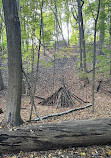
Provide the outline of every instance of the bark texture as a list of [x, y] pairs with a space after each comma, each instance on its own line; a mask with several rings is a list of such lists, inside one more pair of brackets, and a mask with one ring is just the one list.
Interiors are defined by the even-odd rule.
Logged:
[[61, 148], [65, 148], [73, 146], [85, 146], [92, 145], [97, 144], [95, 145], [106, 144], [111, 144], [111, 118], [102, 118], [104, 119], [88, 120], [78, 120], [66, 122], [63, 122], [55, 124], [42, 124], [37, 126], [31, 127], [26, 127], [15, 129], [15, 128], [12, 130], [0, 131], [0, 152], [3, 153], [7, 153], [23, 151], [36, 151], [54, 149]]
[[84, 2], [83, 0], [81, 5], [81, 0], [77, 0], [78, 8], [78, 16], [79, 30], [79, 39], [80, 53], [80, 67], [81, 69], [83, 65], [83, 69], [85, 73], [87, 69], [86, 66], [86, 57], [85, 42], [84, 27], [83, 21], [82, 8], [83, 4], [84, 6]]
[[105, 9], [105, 4], [103, 0], [101, 0], [100, 11], [100, 21], [99, 26], [100, 30], [99, 43], [99, 55], [103, 55], [104, 53], [102, 51], [103, 46], [104, 42], [105, 34], [105, 28], [106, 28], [105, 24], [106, 26], [105, 21], [106, 16]]
[[0, 23], [0, 91], [1, 91], [5, 88], [2, 75], [2, 70], [1, 72], [2, 68], [2, 45], [1, 41], [2, 31], [2, 23]]
[[9, 74], [8, 81], [8, 92], [7, 103], [5, 121], [8, 123], [12, 124], [16, 126], [21, 124], [20, 110], [21, 106], [21, 102], [22, 86], [22, 67], [21, 48], [21, 36], [20, 23], [18, 15], [17, 6], [16, 0], [2, 0], [4, 12], [5, 21], [7, 38], [8, 56], [8, 76]]
[[4, 85], [2, 76], [1, 67], [1, 62], [0, 64], [0, 91], [1, 91], [5, 88]]

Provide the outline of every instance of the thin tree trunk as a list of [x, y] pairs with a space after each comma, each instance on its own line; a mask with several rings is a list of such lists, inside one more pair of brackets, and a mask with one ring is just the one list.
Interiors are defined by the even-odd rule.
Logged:
[[100, 5], [100, 0], [99, 1], [97, 15], [95, 21], [94, 34], [94, 46], [93, 59], [93, 70], [92, 83], [92, 112], [94, 112], [94, 104], [95, 94], [94, 96], [95, 92], [94, 93], [95, 85], [95, 71], [96, 57], [96, 37], [97, 27], [97, 23], [99, 15]]
[[85, 44], [84, 29], [83, 20], [82, 9], [81, 0], [77, 0], [78, 8], [78, 16], [79, 30], [79, 38], [80, 52], [80, 69], [82, 66], [82, 62], [83, 64], [83, 69], [85, 73], [87, 71], [86, 64], [86, 55]]
[[[31, 105], [31, 110], [30, 117], [29, 121], [31, 121], [32, 114], [34, 105], [34, 94], [35, 96], [34, 91], [34, 87], [35, 89], [34, 84], [34, 60], [35, 56], [34, 52], [35, 54], [34, 49], [33, 36], [32, 34], [32, 62], [31, 60], [32, 64], [31, 68], [32, 66], [31, 75], [31, 87], [29, 92]], [[33, 33], [34, 35], [34, 32]]]
[[4, 84], [1, 70], [2, 66], [2, 52], [1, 54], [2, 48], [1, 38], [2, 36], [2, 21], [0, 24], [0, 46], [1, 44], [0, 49], [0, 91], [4, 89], [5, 88]]
[[61, 32], [62, 38], [65, 44], [65, 46], [67, 46], [67, 42], [65, 40], [61, 26], [58, 19], [58, 15], [56, 14], [58, 14], [56, 4], [56, 0], [54, 0], [55, 10], [55, 11], [50, 7], [53, 12], [53, 13], [55, 16], [55, 18], [57, 22], [58, 30], [62, 31]]
[[4, 13], [6, 28], [7, 39], [8, 55], [8, 75], [9, 73], [8, 82], [8, 95], [7, 99], [6, 108], [5, 122], [9, 123], [12, 125], [17, 126], [21, 124], [22, 122], [20, 114], [21, 104], [22, 86], [22, 66], [21, 47], [21, 36], [20, 23], [17, 10], [17, 5], [15, 0], [2, 0], [3, 5]]
[[[41, 23], [42, 27], [41, 25], [42, 29], [42, 33], [41, 31], [43, 42], [44, 53], [44, 57], [46, 54], [45, 53], [45, 49], [44, 36], [44, 26], [43, 15], [43, 11], [42, 9], [41, 19]], [[45, 1], [42, 1], [43, 5], [42, 3], [42, 7], [43, 9], [44, 2]]]
[[99, 43], [99, 55], [102, 55], [102, 49], [104, 41], [105, 31], [105, 2], [104, 4], [103, 0], [101, 0], [100, 14], [100, 30]]
[[[3, 39], [2, 34], [3, 29], [2, 31], [3, 27], [3, 23], [2, 25], [3, 22], [0, 22], [0, 90], [1, 91], [5, 88], [2, 75], [2, 70], [1, 72], [2, 66], [2, 58], [3, 52], [2, 54], [3, 50], [3, 46], [2, 42], [3, 42], [1, 39]], [[1, 11], [1, 10], [0, 9], [0, 11]]]
[[[109, 7], [110, 7], [109, 14], [110, 12], [110, 26], [109, 31], [110, 37], [109, 41], [111, 45], [111, 3]], [[110, 51], [110, 78], [111, 76], [111, 49]]]
[[80, 67], [81, 71], [83, 67], [82, 60], [82, 41], [81, 43], [82, 39], [81, 32], [81, 28], [80, 15], [81, 17], [80, 12], [80, 7], [81, 7], [79, 2], [81, 1], [78, 0], [78, 17], [79, 31], [79, 42], [80, 56]]
[[68, 48], [69, 46], [69, 13], [70, 15], [69, 11], [69, 7], [68, 0], [67, 0], [66, 4], [67, 10], [67, 31], [68, 37], [67, 35], [68, 39], [67, 37], [68, 44]]
[[[35, 104], [34, 99], [36, 88], [37, 79], [38, 75], [39, 65], [40, 54], [41, 44], [41, 38], [42, 32], [43, 22], [43, 18], [42, 20], [43, 16], [42, 14], [44, 13], [42, 13], [43, 9], [43, 0], [42, 0], [41, 11], [41, 21], [40, 28], [40, 32], [39, 37], [40, 35], [39, 39], [39, 43], [38, 54], [38, 58], [36, 68], [35, 80], [33, 80], [30, 94], [31, 107], [31, 111], [29, 121], [31, 121], [31, 120], [33, 109], [34, 106], [37, 117], [39, 117], [39, 119], [43, 122], [40, 116], [39, 115], [37, 108]], [[32, 63], [34, 64], [34, 47], [33, 50], [33, 56], [32, 61], [33, 59]], [[33, 73], [34, 75], [33, 68], [33, 64], [32, 67], [32, 75], [34, 78]]]
[[58, 45], [58, 25], [57, 12], [56, 0], [54, 1], [55, 9], [54, 13], [55, 15], [55, 20], [54, 27], [55, 41], [55, 50], [53, 56], [54, 60], [53, 71], [53, 93], [55, 90], [55, 72], [56, 74], [55, 68], [56, 70], [55, 63], [55, 58], [56, 60], [55, 54], [57, 53]]

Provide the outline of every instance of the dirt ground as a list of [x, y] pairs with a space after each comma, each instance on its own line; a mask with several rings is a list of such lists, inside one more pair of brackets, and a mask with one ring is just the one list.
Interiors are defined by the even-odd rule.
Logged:
[[[56, 117], [49, 118], [44, 120], [44, 123], [54, 123], [64, 121], [73, 120], [102, 118], [111, 117], [111, 80], [104, 78], [102, 82], [102, 87], [101, 87], [99, 92], [96, 91], [96, 90], [98, 83], [98, 78], [96, 78], [95, 93], [95, 111], [96, 112], [92, 113], [92, 107], [77, 111], [71, 113]], [[69, 104], [69, 107], [62, 107], [56, 108], [56, 106], [43, 106], [39, 104], [40, 100], [35, 98], [35, 103], [37, 107], [39, 113], [41, 117], [53, 114], [67, 111], [67, 110], [81, 107], [92, 104], [91, 103], [92, 97], [92, 83], [90, 78], [90, 83], [84, 87], [84, 83], [85, 82], [81, 81], [77, 78], [70, 72], [73, 70], [69, 71], [70, 67], [67, 72], [67, 75], [64, 75], [67, 89], [70, 91], [72, 98], [75, 104], [72, 108]], [[63, 150], [64, 149], [57, 150], [53, 150], [45, 151], [23, 153], [22, 151], [19, 153], [15, 155], [16, 154], [8, 155], [3, 155], [0, 157], [5, 158], [9, 157], [16, 158], [16, 157], [23, 158], [27, 157], [30, 158], [104, 158], [111, 157], [111, 145], [107, 145], [103, 146], [98, 146], [82, 147], [78, 147], [70, 148]], [[21, 116], [25, 123], [23, 126], [29, 125], [28, 126], [36, 124], [41, 124], [41, 122], [39, 121], [30, 123], [27, 123], [27, 120], [29, 120], [30, 110], [31, 108], [30, 101], [29, 97], [23, 95], [22, 99]], [[47, 85], [43, 84], [42, 88], [40, 81], [37, 87], [36, 95], [45, 98], [49, 96], [54, 92], [51, 89], [50, 84]], [[2, 121], [6, 110], [5, 106], [6, 104], [6, 95], [7, 91], [3, 91], [1, 92], [0, 93], [0, 108], [2, 108], [4, 113], [0, 115], [0, 122]], [[78, 102], [75, 98], [74, 100], [73, 94], [74, 94], [85, 101], [88, 101], [89, 103]], [[55, 90], [56, 90], [61, 86], [61, 82], [57, 80], [55, 80]], [[33, 112], [32, 119], [33, 121], [36, 117], [37, 119], [35, 112]], [[45, 83], [47, 83], [46, 79]]]

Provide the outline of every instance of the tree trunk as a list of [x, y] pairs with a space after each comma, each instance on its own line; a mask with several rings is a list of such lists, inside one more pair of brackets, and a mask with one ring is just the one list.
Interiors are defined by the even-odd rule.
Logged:
[[101, 1], [100, 14], [100, 25], [99, 23], [100, 27], [99, 25], [100, 29], [99, 44], [99, 55], [102, 55], [103, 54], [102, 50], [104, 41], [105, 33], [105, 16], [106, 18], [105, 11], [105, 3], [102, 1], [104, 0]]
[[[110, 25], [109, 32], [110, 36], [109, 39], [110, 37], [109, 42], [111, 43], [111, 3], [109, 7], [110, 9], [109, 11], [110, 15]], [[111, 76], [111, 50], [110, 52], [110, 78]]]
[[95, 72], [96, 58], [96, 38], [97, 28], [97, 24], [99, 15], [100, 7], [100, 0], [99, 0], [98, 9], [96, 19], [94, 19], [95, 21], [94, 34], [94, 46], [93, 59], [93, 67], [92, 80], [92, 112], [94, 112], [94, 107], [95, 93], [94, 91], [95, 87]]
[[67, 38], [68, 48], [69, 46], [69, 20], [70, 16], [69, 5], [68, 0], [66, 2], [67, 17]]
[[5, 87], [3, 81], [1, 69], [2, 67], [2, 45], [1, 41], [2, 31], [2, 23], [0, 23], [0, 46], [1, 44], [0, 49], [0, 55], [1, 53], [0, 58], [0, 91], [2, 91]]
[[34, 49], [33, 37], [32, 40], [32, 47], [33, 51], [32, 60], [32, 77], [31, 82], [30, 97], [31, 107], [31, 111], [29, 121], [30, 123], [31, 121], [32, 114], [33, 110], [33, 106], [35, 108], [36, 116], [40, 118], [39, 119], [43, 122], [40, 116], [39, 115], [37, 108], [36, 104], [35, 106], [34, 98], [36, 90], [36, 86], [38, 78], [39, 66], [40, 56], [41, 44], [42, 34], [43, 20], [43, 0], [42, 0], [40, 10], [41, 14], [40, 15], [41, 21], [40, 25], [39, 40], [38, 53], [38, 57], [36, 66], [36, 70], [35, 79], [34, 78], [34, 62], [35, 58]]
[[1, 60], [0, 62], [0, 91], [1, 91], [5, 88], [4, 85], [2, 76], [1, 67]]
[[82, 60], [81, 57], [82, 59], [82, 53], [83, 55], [83, 69], [85, 73], [87, 71], [86, 64], [86, 55], [85, 44], [84, 29], [83, 18], [82, 11], [82, 7], [84, 3], [84, 1], [82, 1], [83, 4], [81, 5], [81, 0], [77, 0], [78, 8], [78, 16], [79, 30], [79, 34], [80, 42], [79, 40], [80, 44], [80, 66], [82, 66], [81, 64]]
[[80, 5], [80, 1], [79, 0], [77, 1], [78, 3], [78, 17], [79, 31], [79, 42], [80, 56], [80, 67], [81, 71], [83, 67], [82, 60], [82, 42], [81, 29], [81, 28], [80, 16], [81, 16], [80, 10], [81, 6]]
[[22, 67], [21, 48], [21, 35], [20, 24], [18, 16], [16, 0], [2, 0], [4, 12], [5, 21], [7, 38], [8, 56], [8, 72], [9, 76], [8, 81], [8, 95], [6, 109], [5, 122], [9, 123], [16, 126], [21, 124], [22, 122], [20, 114], [21, 104], [22, 85]]
[[16, 129], [15, 128], [11, 130], [0, 131], [0, 152], [3, 153], [7, 153], [23, 151], [36, 151], [54, 149], [61, 148], [65, 148], [73, 146], [73, 147], [82, 146], [109, 144], [111, 143], [111, 118], [102, 118], [104, 119], [88, 120], [78, 120], [66, 122], [63, 122], [55, 124], [42, 124], [37, 126], [27, 127], [23, 127]]

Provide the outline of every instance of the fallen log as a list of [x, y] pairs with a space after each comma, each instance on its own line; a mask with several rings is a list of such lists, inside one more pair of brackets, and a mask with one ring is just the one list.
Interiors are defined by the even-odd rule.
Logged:
[[29, 127], [28, 126], [24, 127], [16, 128], [8, 130], [0, 131], [0, 153], [15, 153], [21, 151], [27, 152], [30, 151], [36, 151], [54, 149], [60, 148], [64, 148], [78, 146], [85, 146], [94, 145], [111, 144], [111, 118], [101, 118], [103, 119], [87, 120], [77, 120], [65, 122], [58, 123], [56, 124], [43, 124], [35, 126]]

